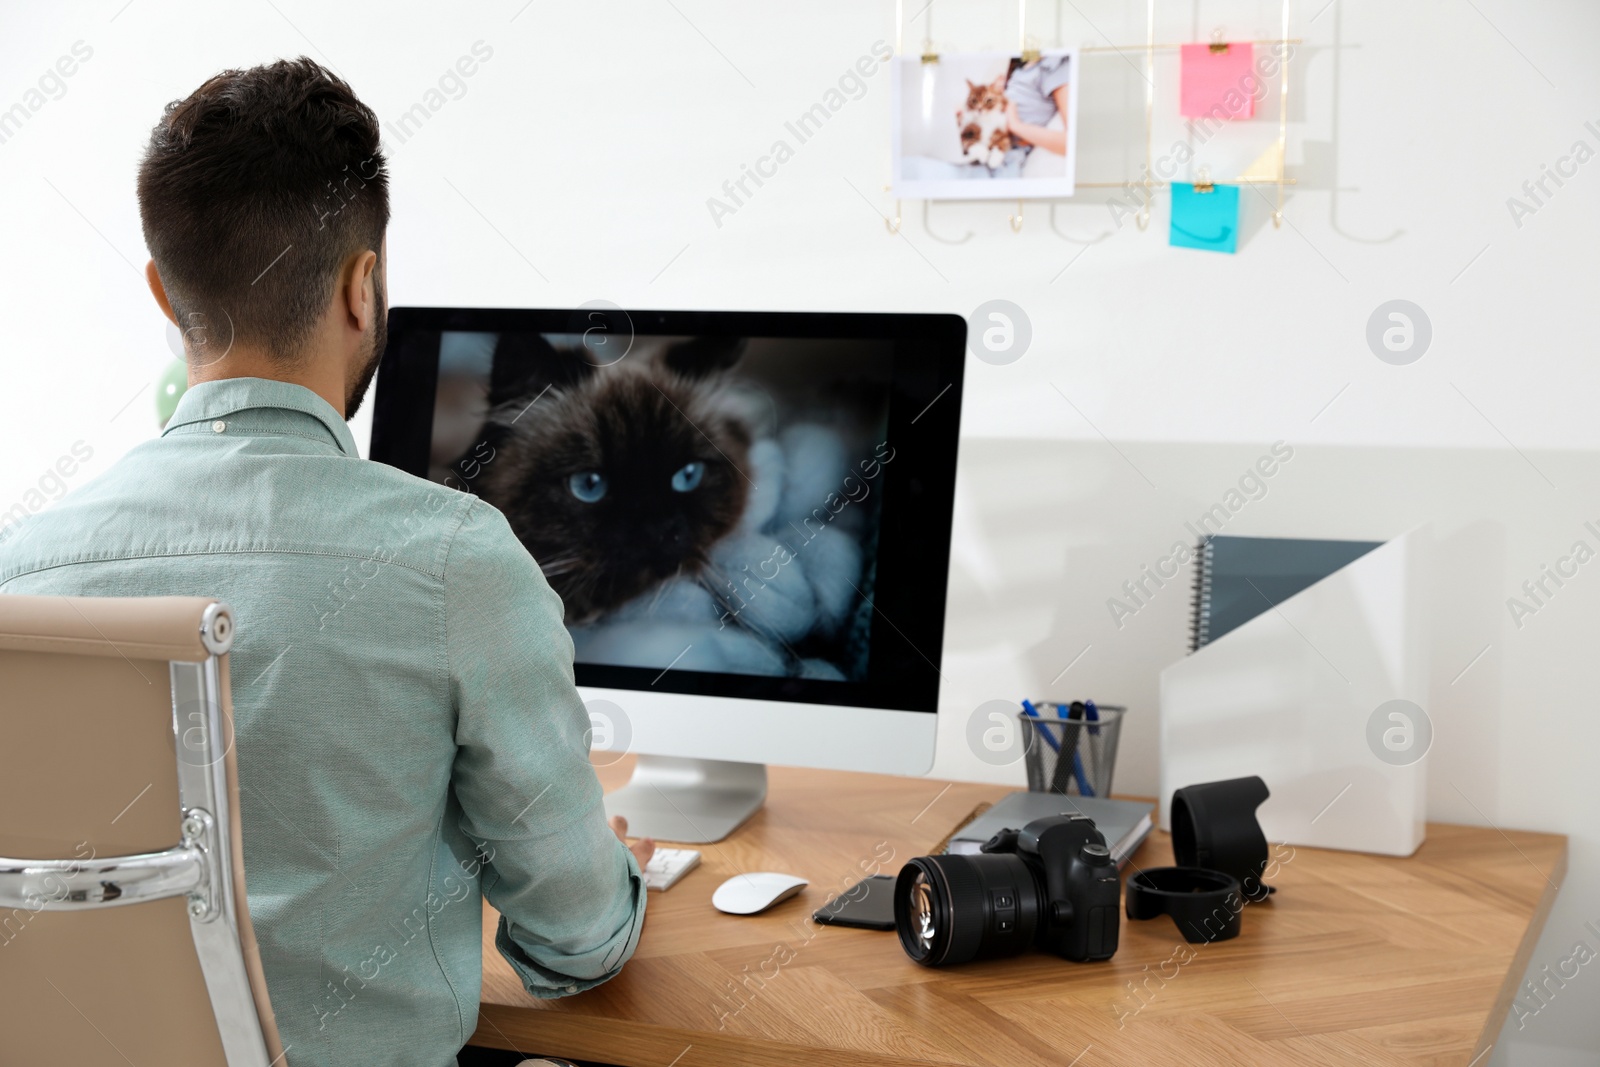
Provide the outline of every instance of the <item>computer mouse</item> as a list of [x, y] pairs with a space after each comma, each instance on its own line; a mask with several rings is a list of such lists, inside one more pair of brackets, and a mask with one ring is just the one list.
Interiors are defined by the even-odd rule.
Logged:
[[754, 872], [734, 876], [720, 885], [712, 895], [712, 905], [724, 913], [745, 915], [756, 914], [795, 895], [808, 884], [806, 879], [775, 872]]

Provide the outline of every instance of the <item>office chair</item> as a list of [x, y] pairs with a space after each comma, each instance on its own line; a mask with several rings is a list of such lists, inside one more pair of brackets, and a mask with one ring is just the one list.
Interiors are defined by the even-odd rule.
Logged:
[[39, 1065], [130, 1062], [171, 1067], [281, 1067], [285, 1065], [246, 905], [228, 670], [234, 623], [227, 605], [208, 598], [73, 598], [0, 595], [0, 1017], [0, 1063]]

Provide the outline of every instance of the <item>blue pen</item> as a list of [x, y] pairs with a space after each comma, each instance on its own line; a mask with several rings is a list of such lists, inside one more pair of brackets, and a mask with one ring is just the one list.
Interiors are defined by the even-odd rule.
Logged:
[[[1041, 727], [1036, 729], [1036, 733], [1040, 734], [1053, 751], [1060, 752], [1059, 744], [1048, 729]], [[1022, 699], [1021, 705], [1025, 713], [1030, 717], [1042, 721], [1042, 718], [1033, 704], [1028, 699]]]
[[[1074, 733], [1071, 749], [1071, 770], [1080, 790], [1080, 795], [1091, 797], [1095, 795], [1093, 789], [1088, 780], [1078, 748], [1076, 735]], [[1070, 718], [1076, 720], [1082, 717], [1098, 719], [1097, 709], [1090, 712], [1093, 707], [1092, 702], [1087, 701], [1080, 704], [1072, 704]], [[1097, 728], [1092, 726], [1088, 728], [1091, 733], [1098, 733]], [[1058, 718], [1060, 712], [1058, 704]]]
[[[1097, 706], [1093, 700], [1086, 699], [1084, 702], [1087, 719], [1091, 722], [1097, 722], [1099, 718]], [[1099, 736], [1099, 726], [1089, 726], [1088, 731], [1091, 736]]]

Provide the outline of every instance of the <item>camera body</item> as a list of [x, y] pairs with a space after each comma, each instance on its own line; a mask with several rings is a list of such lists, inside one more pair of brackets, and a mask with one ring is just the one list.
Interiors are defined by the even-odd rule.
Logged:
[[1059, 815], [1033, 820], [1020, 831], [1003, 830], [980, 848], [981, 854], [1015, 854], [1027, 864], [1042, 882], [1044, 902], [1042, 920], [1034, 937], [1039, 948], [1073, 961], [1107, 960], [1117, 951], [1120, 916], [1120, 883], [1118, 869], [1091, 818], [1081, 815]]
[[903, 948], [912, 959], [930, 967], [1019, 954], [1032, 946], [1078, 962], [1109, 959], [1117, 949], [1120, 918], [1120, 878], [1103, 837], [1086, 815], [1057, 815], [1034, 820], [1019, 830], [1005, 829], [983, 845], [977, 855], [945, 855], [912, 858], [900, 872], [895, 887], [896, 925]]

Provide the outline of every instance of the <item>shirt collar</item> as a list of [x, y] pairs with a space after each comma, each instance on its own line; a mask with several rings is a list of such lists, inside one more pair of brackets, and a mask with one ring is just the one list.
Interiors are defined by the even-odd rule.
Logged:
[[203, 382], [190, 387], [181, 397], [172, 416], [163, 432], [163, 436], [181, 426], [217, 420], [238, 412], [253, 409], [277, 409], [295, 411], [308, 415], [320, 423], [343, 453], [352, 457], [359, 457], [357, 446], [346, 422], [324, 399], [308, 388], [287, 382], [260, 378], [242, 377]]

